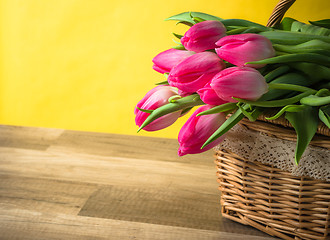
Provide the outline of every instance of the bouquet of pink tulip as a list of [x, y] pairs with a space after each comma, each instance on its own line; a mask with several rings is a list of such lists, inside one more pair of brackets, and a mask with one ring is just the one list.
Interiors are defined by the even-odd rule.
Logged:
[[303, 153], [316, 132], [320, 121], [330, 128], [330, 19], [317, 21], [310, 24], [302, 23], [291, 18], [284, 18], [281, 23], [272, 28], [242, 19], [223, 19], [203, 13], [195, 12], [186, 12], [171, 17], [166, 20], [176, 20], [191, 27], [184, 35], [174, 34], [180, 41], [178, 46], [160, 53], [153, 60], [153, 69], [167, 77], [167, 81], [160, 83], [146, 94], [144, 98], [138, 103], [134, 111], [136, 116], [135, 120], [140, 130], [155, 131], [169, 126], [196, 106], [201, 105], [190, 117], [180, 130], [178, 138], [180, 146], [178, 152], [179, 156], [198, 153], [208, 150], [219, 144], [225, 137], [225, 133], [246, 116], [250, 121], [255, 121], [259, 115], [268, 109], [278, 109], [278, 113], [269, 119], [275, 119], [284, 114], [297, 133], [297, 143], [295, 158], [297, 165]]

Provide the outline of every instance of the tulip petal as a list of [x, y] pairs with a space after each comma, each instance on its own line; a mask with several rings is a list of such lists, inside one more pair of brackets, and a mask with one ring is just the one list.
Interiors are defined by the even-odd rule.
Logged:
[[196, 24], [189, 29], [184, 35], [181, 39], [181, 42], [186, 49], [190, 51], [198, 52], [202, 52], [206, 50], [214, 49], [216, 46], [216, 42], [226, 34], [226, 29], [224, 25], [218, 21], [210, 20], [208, 21], [203, 21]]
[[268, 91], [268, 86], [263, 76], [256, 70], [252, 68], [246, 67], [232, 67], [224, 70], [215, 75], [211, 82], [211, 86], [219, 97], [228, 102], [238, 102], [232, 97], [245, 99], [250, 100], [256, 100], [260, 98], [264, 94]]
[[216, 42], [217, 47], [216, 52], [220, 58], [230, 63], [240, 67], [244, 66], [256, 68], [260, 68], [266, 65], [264, 64], [244, 64], [248, 62], [257, 61], [269, 58], [275, 56], [275, 51], [270, 40], [265, 37], [258, 34], [250, 33], [244, 34], [230, 35], [222, 38]]
[[182, 92], [192, 93], [205, 86], [213, 77], [216, 74], [220, 71], [225, 68], [225, 64], [223, 62], [215, 53], [209, 52], [203, 52], [201, 53], [197, 53], [185, 59], [172, 69], [168, 77], [168, 81], [170, 85], [179, 88]]
[[[154, 111], [160, 107], [168, 104], [168, 99], [173, 96], [177, 96], [178, 93], [176, 88], [171, 87], [169, 86], [161, 85], [154, 88], [147, 93], [141, 101], [140, 100], [134, 110], [135, 118], [136, 125], [141, 126], [145, 121]], [[173, 124], [181, 115], [181, 111], [175, 111], [177, 112], [170, 113], [166, 115], [165, 114], [157, 119], [151, 124], [143, 129], [149, 131], [154, 131], [162, 129], [167, 127]]]
[[179, 144], [180, 146], [178, 150], [178, 155], [181, 156], [188, 154], [193, 154], [200, 153], [206, 151], [220, 143], [224, 139], [225, 135], [202, 150], [201, 148], [203, 144], [216, 130], [226, 119], [225, 114], [221, 113], [214, 114], [210, 115], [201, 116], [197, 116], [199, 113], [210, 109], [214, 106], [211, 105], [204, 105], [206, 106], [199, 107], [190, 117], [180, 130], [178, 138]]

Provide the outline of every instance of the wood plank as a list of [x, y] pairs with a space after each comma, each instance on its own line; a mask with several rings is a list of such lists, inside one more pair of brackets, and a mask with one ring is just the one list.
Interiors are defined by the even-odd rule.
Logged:
[[61, 213], [77, 215], [86, 201], [93, 192], [97, 190], [98, 186], [94, 184], [89, 184], [56, 180], [52, 180], [36, 178], [21, 177], [13, 175], [6, 175], [0, 174], [0, 204], [1, 208], [16, 208], [18, 212], [19, 209], [32, 210], [50, 213]]
[[59, 129], [39, 128], [33, 127], [11, 126], [4, 125], [0, 125], [0, 146], [5, 147], [20, 148], [40, 150], [46, 150], [54, 140], [58, 138], [65, 130]]
[[104, 156], [122, 157], [126, 158], [143, 159], [150, 159], [164, 161], [171, 161], [203, 165], [208, 162], [212, 164], [214, 159], [212, 151], [199, 154], [189, 155], [181, 157], [177, 156], [178, 143], [176, 139], [170, 139], [139, 136], [134, 136], [115, 134], [71, 131], [65, 131], [52, 146], [52, 148], [57, 148], [63, 150], [69, 149], [73, 151], [83, 153]]
[[101, 156], [77, 153], [73, 151], [63, 149], [58, 151], [51, 148], [46, 151], [41, 151], [12, 148], [0, 148], [0, 173], [7, 174], [13, 174], [18, 176], [35, 177], [51, 179], [59, 179], [69, 181], [75, 181], [89, 183], [116, 185], [135, 186], [147, 185], [150, 186], [167, 186], [171, 184], [184, 188], [193, 186], [203, 192], [210, 190], [218, 194], [215, 174], [216, 170], [212, 163], [207, 166], [194, 165], [190, 163], [171, 162], [146, 159], [135, 159], [106, 156]]
[[[219, 230], [221, 220], [219, 217], [220, 208], [217, 199], [195, 191], [193, 189], [179, 190], [168, 187], [151, 188], [145, 187], [109, 186], [111, 187], [103, 187], [93, 194], [83, 207], [79, 214], [83, 216], [95, 217], [113, 219], [150, 223], [173, 226], [177, 226], [211, 230]], [[213, 206], [213, 208], [208, 207]]]
[[[211, 194], [202, 194], [194, 189], [183, 189], [179, 190], [168, 187], [151, 188], [143, 187], [124, 187], [113, 186], [101, 188], [93, 194], [83, 207], [79, 215], [84, 216], [148, 223], [172, 226], [185, 227], [189, 228], [211, 230], [225, 232], [237, 232], [238, 224], [231, 221], [226, 221], [220, 215], [220, 209], [219, 198]], [[257, 230], [247, 226], [239, 225], [240, 232], [249, 235], [267, 236]]]
[[0, 209], [0, 225], [1, 239], [30, 239], [37, 240], [41, 239], [56, 240], [68, 239], [73, 240], [95, 239], [126, 240], [131, 239], [156, 240], [171, 240], [175, 239], [186, 240], [231, 240], [235, 239], [254, 240], [275, 240], [276, 238], [256, 236], [251, 236], [238, 233], [230, 233], [170, 226], [124, 221], [109, 219], [95, 218], [62, 214], [40, 213], [40, 212], [24, 210], [19, 212], [15, 209]]

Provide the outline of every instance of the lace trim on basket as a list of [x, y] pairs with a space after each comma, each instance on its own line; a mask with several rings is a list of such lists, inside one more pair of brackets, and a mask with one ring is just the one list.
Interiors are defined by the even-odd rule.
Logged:
[[214, 149], [218, 150], [221, 149], [226, 149], [250, 161], [257, 161], [280, 169], [289, 172], [294, 176], [307, 176], [316, 179], [330, 181], [330, 150], [324, 148], [309, 146], [304, 153], [298, 166], [294, 163], [294, 154], [296, 146], [296, 142], [284, 140], [269, 136], [263, 133], [247, 129], [237, 124], [226, 135], [226, 139]]

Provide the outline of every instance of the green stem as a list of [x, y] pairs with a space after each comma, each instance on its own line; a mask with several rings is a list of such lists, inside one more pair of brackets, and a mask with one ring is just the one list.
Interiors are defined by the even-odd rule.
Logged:
[[265, 59], [258, 61], [244, 63], [247, 64], [269, 64], [282, 63], [301, 62], [305, 62], [314, 63], [326, 66], [326, 67], [330, 67], [330, 57], [323, 55], [315, 53], [292, 53], [294, 54], [289, 54], [277, 56], [270, 58]]
[[315, 95], [316, 96], [321, 97], [330, 96], [330, 90], [325, 88], [323, 88], [319, 90]]
[[330, 96], [323, 97], [319, 97], [312, 95], [301, 99], [300, 102], [302, 104], [310, 106], [321, 106], [325, 105], [330, 104]]
[[239, 28], [227, 31], [226, 34], [229, 35], [239, 34], [246, 30], [250, 28], [251, 27], [242, 27], [240, 28]]
[[240, 102], [246, 103], [252, 105], [252, 106], [267, 107], [281, 107], [298, 102], [303, 98], [315, 93], [316, 91], [314, 90], [310, 90], [312, 91], [307, 91], [295, 96], [290, 98], [277, 100], [269, 101], [251, 101], [243, 99], [236, 98], [232, 98]]
[[286, 65], [283, 65], [275, 69], [268, 73], [264, 76], [266, 80], [267, 83], [271, 82], [271, 81], [289, 71], [290, 69], [290, 67]]
[[307, 106], [301, 105], [288, 105], [284, 107], [278, 112], [278, 113], [271, 117], [266, 117], [267, 120], [274, 120], [280, 117], [283, 113], [288, 112], [297, 112], [302, 110]]
[[274, 89], [289, 90], [301, 92], [312, 91], [314, 92], [312, 94], [316, 93], [317, 91], [313, 89], [303, 86], [291, 84], [274, 83], [269, 83], [268, 85], [269, 89]]

